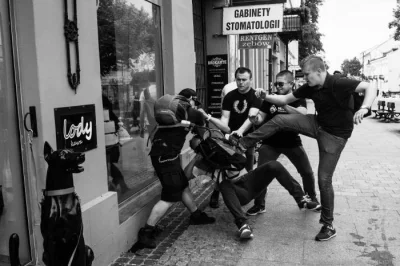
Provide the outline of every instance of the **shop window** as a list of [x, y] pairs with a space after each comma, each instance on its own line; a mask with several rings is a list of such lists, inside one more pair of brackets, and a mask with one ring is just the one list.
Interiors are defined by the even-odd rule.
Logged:
[[162, 71], [160, 27], [160, 7], [144, 0], [100, 0], [97, 12], [101, 81], [101, 87], [103, 99], [106, 151], [108, 167], [108, 186], [110, 191], [117, 191], [119, 205], [156, 180], [155, 174], [148, 155], [152, 143], [147, 144], [148, 137], [155, 126], [154, 111], [154, 101], [162, 95]]

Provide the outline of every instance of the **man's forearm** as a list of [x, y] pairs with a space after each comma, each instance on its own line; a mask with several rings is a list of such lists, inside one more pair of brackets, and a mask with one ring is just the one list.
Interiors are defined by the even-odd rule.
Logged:
[[266, 95], [264, 99], [264, 100], [277, 105], [280, 106], [287, 104], [285, 100], [285, 99], [284, 95]]
[[365, 88], [364, 95], [365, 95], [364, 100], [362, 105], [365, 105], [371, 107], [373, 102], [376, 97], [377, 93], [377, 88], [371, 84], [370, 84], [368, 88], [366, 90]]
[[248, 131], [251, 127], [252, 125], [251, 121], [247, 118], [245, 122], [243, 124], [238, 130], [239, 131], [243, 134]]
[[229, 127], [219, 119], [214, 117], [210, 117], [210, 118], [211, 119], [207, 120], [216, 126], [225, 133], [230, 133], [231, 131]]

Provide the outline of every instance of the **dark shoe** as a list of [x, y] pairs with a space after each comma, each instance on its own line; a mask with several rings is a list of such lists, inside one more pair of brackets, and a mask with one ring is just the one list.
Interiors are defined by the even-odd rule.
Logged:
[[315, 238], [316, 241], [326, 241], [336, 236], [336, 230], [331, 226], [323, 225], [320, 231]]
[[252, 230], [248, 224], [245, 224], [239, 229], [239, 233], [240, 239], [249, 239], [253, 238], [254, 235], [253, 234]]
[[214, 190], [210, 198], [209, 206], [212, 208], [219, 208], [219, 196], [220, 192], [218, 190]]
[[139, 230], [138, 239], [138, 243], [144, 247], [145, 248], [153, 249], [157, 246], [156, 245], [154, 230], [149, 228], [142, 228]]
[[320, 212], [322, 208], [322, 207], [317, 198], [315, 197], [311, 197], [311, 201], [316, 203], [316, 204], [320, 206], [315, 209], [312, 211], [319, 212]]
[[308, 195], [304, 195], [302, 199], [298, 204], [298, 206], [301, 210], [306, 209], [311, 210], [315, 210], [321, 206], [319, 203], [312, 201], [310, 197]]
[[255, 205], [249, 209], [246, 213], [247, 215], [254, 216], [258, 214], [265, 213], [266, 211], [264, 206]]
[[213, 217], [209, 217], [205, 212], [201, 212], [196, 215], [192, 213], [190, 216], [190, 224], [194, 225], [211, 224], [215, 222], [215, 218]]

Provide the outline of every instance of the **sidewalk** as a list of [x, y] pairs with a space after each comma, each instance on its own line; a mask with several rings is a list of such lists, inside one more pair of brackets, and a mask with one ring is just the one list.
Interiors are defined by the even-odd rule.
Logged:
[[[374, 265], [400, 265], [400, 123], [386, 123], [373, 118], [366, 118], [362, 124], [356, 127], [343, 152], [333, 179], [335, 194], [335, 218], [334, 225], [337, 231], [337, 236], [328, 242], [317, 242], [313, 239], [320, 229], [319, 213], [300, 211], [291, 196], [275, 180], [269, 187], [266, 206], [267, 212], [249, 219], [250, 223], [254, 230], [254, 239], [246, 242], [240, 242], [236, 233], [237, 229], [229, 212], [220, 198], [220, 209], [210, 209], [206, 203], [211, 192], [209, 185], [196, 192], [196, 200], [206, 207], [206, 212], [218, 219], [214, 225], [198, 226], [188, 226], [188, 213], [181, 205], [177, 205], [170, 215], [164, 218], [161, 224], [166, 227], [157, 240], [162, 242], [156, 250], [141, 250], [138, 254], [124, 253], [111, 266], [138, 265], [250, 265]], [[309, 156], [314, 172], [317, 172], [318, 158], [318, 148], [315, 140], [302, 136], [303, 144]], [[301, 183], [301, 179], [294, 167], [284, 156], [280, 160], [293, 176]], [[252, 207], [252, 202], [243, 209]]]

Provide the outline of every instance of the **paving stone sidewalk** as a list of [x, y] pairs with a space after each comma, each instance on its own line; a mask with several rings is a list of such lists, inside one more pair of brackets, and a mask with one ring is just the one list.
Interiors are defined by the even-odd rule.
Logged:
[[[239, 241], [236, 227], [233, 223], [232, 217], [220, 198], [220, 209], [210, 209], [207, 205], [211, 189], [209, 184], [196, 192], [196, 201], [206, 208], [206, 212], [218, 219], [214, 225], [188, 226], [189, 213], [181, 205], [177, 205], [160, 223], [165, 229], [158, 238], [159, 246], [153, 251], [144, 249], [136, 254], [124, 253], [111, 266], [136, 265], [300, 265], [400, 265], [400, 122], [384, 122], [374, 118], [366, 118], [362, 124], [356, 127], [341, 157], [333, 178], [335, 197], [334, 225], [338, 236], [327, 242], [317, 242], [313, 239], [320, 229], [319, 213], [307, 211], [300, 211], [291, 196], [275, 181], [270, 185], [267, 197], [266, 213], [248, 219], [254, 230], [255, 239], [245, 242]], [[318, 148], [315, 140], [302, 136], [303, 144], [308, 154], [315, 173], [318, 165]], [[286, 157], [278, 158], [301, 184], [301, 178]], [[243, 209], [251, 207], [251, 203]]]

